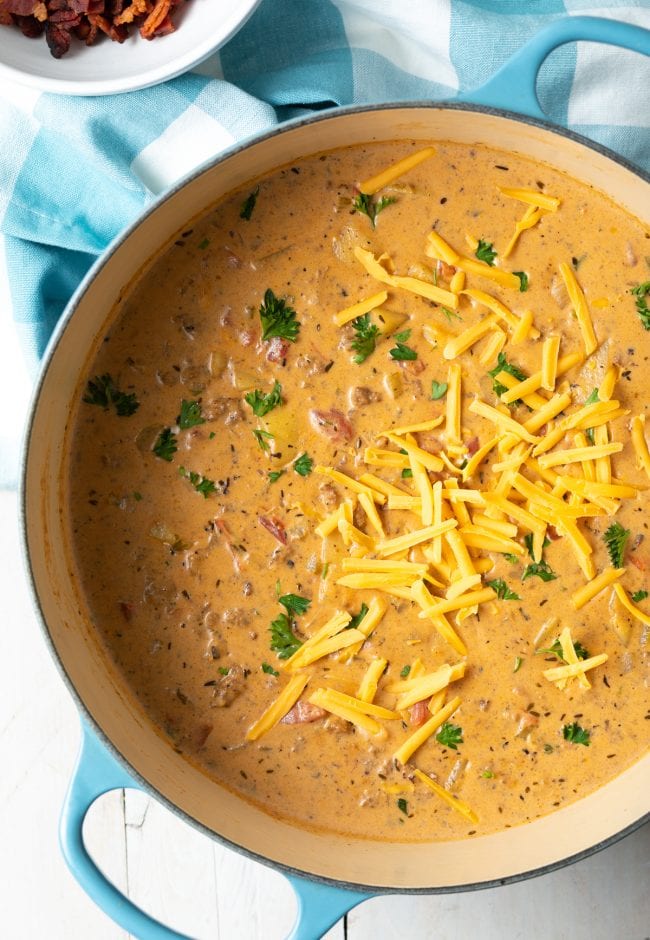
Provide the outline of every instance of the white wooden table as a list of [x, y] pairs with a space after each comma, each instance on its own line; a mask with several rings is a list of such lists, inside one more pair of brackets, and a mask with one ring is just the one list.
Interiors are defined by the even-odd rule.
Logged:
[[[79, 724], [77, 713], [43, 643], [24, 577], [20, 555], [15, 491], [0, 490], [0, 909], [0, 940], [127, 940], [127, 934], [109, 921], [89, 900], [68, 873], [57, 847], [58, 817], [78, 746]], [[410, 940], [519, 940], [646, 940], [650, 935], [650, 825], [614, 846], [570, 868], [527, 882], [480, 892], [428, 897], [383, 897], [364, 903], [327, 935], [329, 940], [389, 940], [408, 936]], [[139, 792], [111, 793], [96, 803], [87, 818], [87, 847], [108, 876], [129, 896], [160, 919], [200, 940], [279, 940], [287, 934], [296, 911], [291, 890], [281, 875], [246, 859], [199, 834]], [[0, 403], [0, 480], [15, 459], [15, 441], [24, 418], [29, 387], [10, 320], [10, 306], [0, 244]]]

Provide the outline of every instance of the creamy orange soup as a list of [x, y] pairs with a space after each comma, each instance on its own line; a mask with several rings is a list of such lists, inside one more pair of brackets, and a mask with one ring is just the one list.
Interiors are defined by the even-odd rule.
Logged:
[[88, 370], [74, 418], [67, 492], [73, 563], [97, 634], [151, 720], [175, 749], [219, 782], [272, 813], [305, 826], [382, 840], [444, 840], [503, 829], [541, 816], [598, 788], [643, 755], [648, 739], [648, 495], [650, 464], [644, 426], [648, 395], [650, 241], [642, 225], [596, 191], [520, 156], [452, 144], [386, 143], [321, 154], [279, 170], [229, 197], [171, 246], [124, 301]]

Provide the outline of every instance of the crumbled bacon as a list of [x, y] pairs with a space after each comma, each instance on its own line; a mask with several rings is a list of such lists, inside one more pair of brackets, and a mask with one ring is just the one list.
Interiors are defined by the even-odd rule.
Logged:
[[455, 267], [441, 260], [438, 260], [436, 266], [437, 275], [447, 281], [451, 281], [452, 277], [457, 272]]
[[281, 723], [290, 724], [300, 724], [311, 723], [325, 717], [327, 713], [324, 709], [309, 702], [302, 701], [298, 701], [281, 720]]
[[0, 25], [17, 26], [28, 38], [36, 38], [44, 33], [52, 55], [57, 59], [68, 52], [73, 36], [89, 45], [94, 43], [99, 33], [104, 33], [113, 41], [121, 43], [128, 39], [130, 25], [137, 27], [146, 40], [171, 33], [176, 28], [172, 18], [175, 10], [187, 0], [0, 0]]
[[267, 353], [266, 358], [268, 362], [282, 363], [286, 358], [290, 345], [289, 341], [286, 340], [279, 337], [274, 337], [267, 343]]
[[287, 545], [288, 540], [285, 528], [281, 521], [274, 517], [269, 517], [261, 515], [258, 518], [259, 523], [278, 541], [283, 545]]
[[410, 724], [414, 727], [419, 727], [430, 717], [429, 704], [430, 699], [426, 699], [415, 703], [410, 710]]
[[475, 436], [468, 441], [467, 444], [468, 454], [473, 455], [478, 451], [479, 447], [479, 438]]
[[334, 442], [350, 442], [354, 436], [354, 430], [350, 422], [341, 412], [336, 409], [331, 409], [327, 411], [313, 409], [309, 413], [309, 417], [313, 428]]

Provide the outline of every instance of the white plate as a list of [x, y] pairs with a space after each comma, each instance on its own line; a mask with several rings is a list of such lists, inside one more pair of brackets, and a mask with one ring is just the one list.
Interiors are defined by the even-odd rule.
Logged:
[[136, 29], [122, 45], [103, 37], [90, 47], [73, 38], [69, 51], [60, 59], [53, 58], [43, 36], [37, 39], [25, 38], [17, 27], [0, 26], [0, 82], [4, 78], [46, 91], [71, 95], [103, 95], [139, 89], [165, 81], [189, 70], [212, 54], [231, 38], [253, 12], [261, 0], [190, 0], [173, 16], [178, 29], [174, 33], [151, 40], [142, 39]]

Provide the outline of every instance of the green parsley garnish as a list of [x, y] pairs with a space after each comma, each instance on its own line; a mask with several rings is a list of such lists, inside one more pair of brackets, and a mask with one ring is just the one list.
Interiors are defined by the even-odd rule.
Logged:
[[[522, 575], [521, 581], [523, 581], [530, 577], [539, 577], [542, 581], [546, 582], [557, 579], [557, 576], [543, 558], [538, 562], [534, 562], [526, 567]], [[524, 538], [524, 542], [531, 558], [533, 557], [533, 535], [529, 532]], [[542, 548], [546, 548], [550, 543], [549, 539], [545, 536]]]
[[493, 250], [493, 244], [480, 239], [475, 252], [475, 257], [479, 260], [491, 266], [494, 266], [494, 260], [497, 256], [497, 252]]
[[356, 333], [356, 335], [350, 347], [357, 353], [352, 360], [356, 363], [360, 364], [365, 361], [368, 357], [376, 349], [376, 339], [379, 333], [378, 327], [370, 321], [370, 315], [367, 313], [352, 320], [352, 325]]
[[519, 278], [520, 283], [519, 292], [527, 292], [529, 284], [529, 279], [527, 273], [523, 271], [514, 271], [514, 275]]
[[539, 577], [542, 581], [546, 582], [557, 579], [557, 576], [550, 567], [546, 561], [542, 560], [542, 561], [532, 563], [526, 567], [522, 575], [521, 580], [524, 581], [531, 577]]
[[263, 662], [261, 666], [263, 672], [277, 677], [279, 676], [279, 672], [273, 668], [269, 663]]
[[409, 479], [413, 477], [413, 471], [409, 468], [404, 468], [401, 472], [401, 478], [404, 479]]
[[268, 478], [270, 483], [274, 483], [284, 474], [285, 470], [281, 470], [277, 471], [270, 471], [268, 474]]
[[609, 555], [612, 565], [616, 568], [622, 567], [627, 542], [631, 534], [629, 530], [624, 529], [620, 523], [614, 522], [606, 531], [603, 536]]
[[197, 245], [198, 249], [203, 251], [204, 250], [209, 246], [210, 242], [210, 241], [207, 237], [202, 239], [200, 243]]
[[503, 553], [503, 557], [510, 563], [514, 565], [519, 563], [519, 560], [517, 556], [511, 553]]
[[463, 735], [462, 728], [446, 721], [441, 727], [436, 736], [436, 740], [443, 746], [453, 750], [457, 750], [458, 745], [463, 743]]
[[229, 671], [230, 671], [228, 667], [218, 667], [218, 672], [223, 676], [229, 675]]
[[403, 678], [407, 678], [411, 670], [411, 665], [408, 664], [404, 666], [400, 672], [400, 677]]
[[271, 392], [266, 394], [257, 389], [245, 395], [245, 400], [250, 406], [257, 417], [263, 417], [276, 407], [282, 403], [282, 385], [276, 380]]
[[[557, 639], [550, 648], [541, 648], [535, 651], [535, 655], [548, 654], [556, 656], [558, 660], [565, 662], [562, 652], [561, 644], [559, 639]], [[584, 660], [589, 658], [589, 654], [579, 641], [573, 643], [576, 656], [579, 660]]]
[[311, 603], [311, 599], [294, 594], [287, 594], [278, 597], [279, 602], [286, 610], [289, 615], [295, 616], [305, 614]]
[[249, 221], [251, 217], [256, 204], [257, 197], [259, 193], [259, 186], [257, 186], [246, 198], [241, 204], [240, 213], [240, 218]]
[[358, 614], [354, 615], [348, 624], [347, 623], [346, 629], [352, 629], [357, 628], [364, 618], [369, 610], [368, 606], [364, 603], [362, 603], [360, 610]]
[[158, 458], [171, 462], [177, 450], [177, 440], [175, 435], [170, 428], [164, 428], [160, 433], [153, 447], [153, 451]]
[[448, 383], [444, 382], [440, 383], [433, 379], [431, 390], [431, 400], [438, 400], [442, 398], [447, 393], [448, 387]]
[[216, 492], [217, 488], [215, 482], [193, 471], [188, 471], [182, 465], [179, 469], [179, 474], [189, 480], [194, 489], [206, 498]]
[[408, 806], [406, 798], [397, 798], [397, 805], [400, 811], [406, 815], [408, 815]]
[[97, 405], [108, 411], [113, 405], [118, 416], [131, 416], [140, 406], [135, 394], [121, 392], [115, 384], [110, 374], [105, 374], [101, 376], [95, 376], [94, 380], [89, 380], [83, 398], [84, 403]]
[[286, 304], [285, 299], [276, 297], [271, 289], [267, 289], [264, 295], [264, 300], [260, 307], [259, 312], [263, 331], [262, 339], [267, 340], [273, 337], [278, 337], [292, 342], [296, 342], [300, 328], [300, 322], [296, 320], [296, 313], [294, 309]]
[[461, 315], [447, 307], [441, 304], [440, 309], [445, 316], [448, 322], [452, 322], [452, 319], [456, 319], [460, 321], [463, 319]]
[[650, 330], [650, 308], [648, 307], [647, 296], [650, 292], [650, 280], [633, 287], [631, 292], [636, 298], [636, 310], [642, 325], [645, 330]]
[[585, 406], [595, 403], [599, 401], [599, 388], [594, 388], [584, 403]]
[[205, 423], [205, 419], [201, 415], [201, 403], [197, 400], [182, 400], [180, 412], [176, 419], [177, 424], [181, 430], [185, 430], [201, 424]]
[[271, 640], [270, 647], [272, 651], [276, 652], [279, 659], [287, 659], [295, 653], [302, 645], [302, 641], [297, 638], [293, 632], [291, 622], [286, 614], [282, 613], [274, 620], [270, 623]]
[[590, 742], [590, 732], [584, 729], [575, 722], [565, 725], [562, 730], [564, 739], [572, 743], [589, 746]]
[[253, 433], [261, 450], [267, 453], [270, 451], [270, 446], [268, 442], [274, 436], [269, 432], [259, 429], [253, 429], [252, 433]]
[[[516, 365], [509, 363], [504, 353], [500, 352], [497, 359], [497, 365], [487, 373], [493, 380], [493, 390], [496, 395], [500, 396], [508, 390], [506, 386], [497, 381], [496, 377], [500, 372], [505, 372], [515, 377], [518, 381], [522, 381], [527, 378], [526, 374], [519, 369]], [[516, 405], [519, 401], [511, 403]]]
[[638, 590], [640, 591], [635, 592], [630, 596], [633, 602], [637, 603], [645, 599], [649, 596], [647, 591], [643, 590]]
[[389, 350], [390, 356], [395, 360], [401, 361], [408, 360], [417, 360], [417, 352], [404, 344], [410, 338], [411, 330], [408, 330], [395, 334], [396, 347]]
[[298, 457], [293, 466], [294, 471], [303, 477], [308, 476], [312, 471], [314, 462], [312, 458], [309, 457], [307, 453], [304, 453]]
[[485, 770], [481, 773], [481, 777], [486, 779], [490, 779], [494, 777], [494, 773], [490, 770]]
[[514, 663], [513, 672], [514, 673], [518, 672], [522, 665], [524, 660], [520, 656], [516, 656], [515, 659]]
[[[140, 502], [143, 498], [142, 494], [138, 491], [134, 491], [132, 495], [134, 500]], [[642, 593], [644, 592], [640, 592], [638, 593]]]
[[521, 600], [521, 597], [513, 591], [509, 589], [506, 583], [503, 579], [496, 579], [491, 581], [487, 581], [486, 585], [495, 591], [498, 599], [505, 600]]
[[389, 205], [396, 202], [396, 197], [382, 197], [374, 202], [371, 195], [359, 192], [353, 203], [353, 207], [354, 211], [367, 215], [371, 222], [373, 228], [375, 228], [377, 215]]

